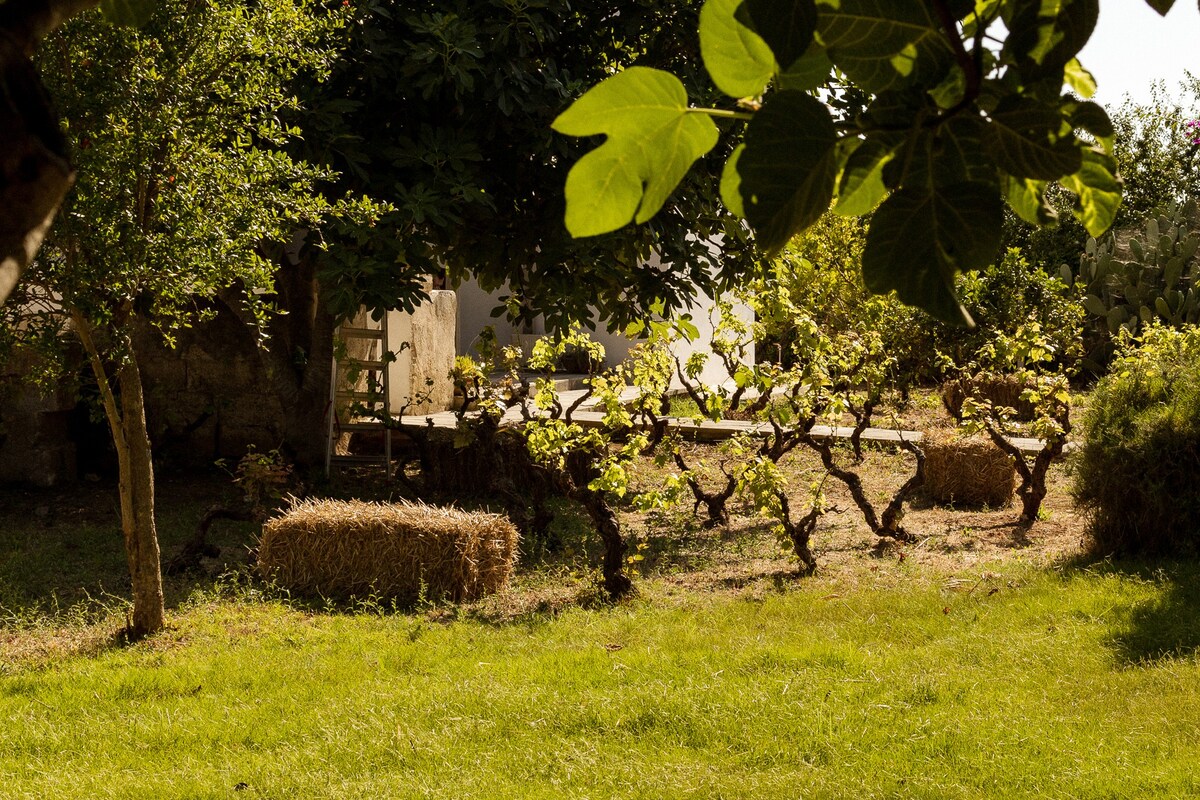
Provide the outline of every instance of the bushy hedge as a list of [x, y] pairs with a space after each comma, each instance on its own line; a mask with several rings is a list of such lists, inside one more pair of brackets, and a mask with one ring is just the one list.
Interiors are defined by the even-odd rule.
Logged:
[[1108, 375], [1097, 384], [1085, 421], [1086, 439], [1074, 462], [1075, 479], [1073, 489], [1076, 501], [1090, 515], [1090, 536], [1097, 550], [1107, 554], [1200, 554], [1200, 328], [1192, 327], [1176, 330], [1152, 324], [1138, 339], [1125, 342]]

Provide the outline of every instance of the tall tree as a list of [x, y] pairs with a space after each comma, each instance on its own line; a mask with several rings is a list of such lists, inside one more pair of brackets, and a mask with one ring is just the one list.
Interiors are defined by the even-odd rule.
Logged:
[[[421, 273], [448, 268], [452, 279], [472, 275], [488, 289], [511, 288], [509, 311], [517, 315], [545, 314], [552, 325], [587, 318], [591, 307], [602, 317], [622, 322], [654, 307], [680, 308], [700, 289], [713, 289], [749, 266], [743, 229], [703, 187], [715, 180], [731, 145], [721, 146], [662, 213], [647, 226], [631, 226], [587, 241], [572, 239], [563, 224], [562, 181], [582, 146], [551, 134], [550, 123], [584, 88], [623, 66], [638, 64], [675, 70], [697, 97], [720, 99], [699, 63], [693, 32], [698, 21], [698, 0], [602, 0], [598, 2], [485, 0], [369, 0], [353, 3], [354, 23], [346, 27], [347, 42], [331, 80], [313, 88], [304, 119], [306, 156], [328, 164], [343, 174], [342, 186], [394, 204], [394, 211], [377, 226], [374, 239], [346, 230], [327, 234], [329, 248], [321, 254], [321, 279], [333, 310], [347, 313], [359, 304], [401, 306]], [[726, 252], [714, 252], [709, 239], [722, 234]]]
[[[337, 171], [341, 179], [324, 189], [332, 200], [350, 192], [391, 206], [387, 214], [340, 215], [308, 233], [299, 263], [288, 263], [276, 274], [277, 301], [288, 313], [271, 318], [262, 355], [265, 375], [285, 409], [282, 420], [289, 455], [300, 464], [321, 464], [326, 444], [324, 418], [334, 322], [361, 309], [411, 309], [422, 297], [426, 277], [447, 270], [451, 281], [473, 275], [490, 291], [508, 287], [508, 313], [521, 318], [543, 313], [552, 326], [596, 316], [617, 325], [655, 309], [667, 311], [685, 306], [701, 290], [712, 292], [744, 273], [751, 260], [744, 230], [704, 186], [719, 177], [721, 148], [693, 179], [691, 189], [649, 226], [633, 226], [586, 242], [571, 238], [562, 223], [561, 183], [581, 146], [553, 135], [549, 124], [584, 88], [622, 65], [641, 63], [679, 70], [696, 95], [719, 99], [704, 71], [695, 64], [696, 47], [687, 34], [697, 24], [697, 0], [573, 3], [568, 1], [369, 0], [344, 6], [351, 19], [338, 33], [339, 56], [329, 79], [300, 86], [304, 107], [288, 119], [306, 132], [292, 152]], [[717, 253], [709, 241], [718, 234], [727, 245]]]
[[8, 330], [34, 337], [49, 328], [73, 332], [81, 342], [95, 376], [118, 455], [122, 528], [133, 589], [132, 635], [139, 636], [162, 628], [164, 611], [154, 510], [154, 478], [134, 328], [149, 325], [166, 337], [212, 314], [211, 297], [234, 286], [251, 316], [261, 320], [268, 314], [274, 264], [259, 253], [264, 241], [288, 241], [297, 225], [316, 221], [325, 208], [312, 189], [325, 173], [290, 157], [282, 148], [295, 133], [279, 120], [296, 102], [286, 87], [301, 74], [323, 75], [332, 55], [321, 43], [341, 16], [325, 14], [303, 0], [264, 0], [251, 6], [230, 0], [160, 0], [155, 14], [141, 30], [109, 26], [90, 14], [67, 23], [43, 48], [40, 65], [59, 104], [80, 176], [44, 249], [29, 270], [17, 300], [3, 307]]

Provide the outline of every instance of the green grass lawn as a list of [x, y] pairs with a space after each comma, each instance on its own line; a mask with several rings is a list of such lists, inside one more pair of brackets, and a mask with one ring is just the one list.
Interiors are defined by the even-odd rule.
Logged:
[[[511, 594], [469, 608], [429, 607], [397, 612], [364, 602], [349, 611], [272, 598], [253, 583], [193, 576], [168, 580], [170, 631], [130, 647], [115, 641], [127, 589], [110, 486], [71, 492], [0, 495], [0, 798], [561, 798], [1182, 797], [1200, 795], [1200, 665], [1200, 567], [1178, 563], [1147, 569], [1108, 564], [1047, 566], [1046, 559], [1022, 547], [901, 560], [894, 549], [850, 555], [811, 578], [795, 579], [781, 567], [731, 574], [720, 561], [699, 571], [665, 563], [639, 578], [640, 597], [619, 606], [597, 604], [586, 580], [560, 566], [523, 571]], [[164, 485], [159, 519], [165, 553], [185, 539], [216, 491], [184, 482]], [[246, 527], [222, 526], [213, 535], [235, 562], [251, 535]], [[769, 531], [732, 539], [717, 531], [712, 545], [739, 550]]]
[[740, 592], [697, 593], [650, 580], [638, 601], [616, 607], [578, 608], [496, 624], [462, 615], [435, 622], [427, 613], [315, 613], [277, 602], [199, 592], [173, 614], [171, 632], [139, 645], [6, 668], [0, 683], [0, 794], [7, 798], [390, 797], [1179, 797], [1199, 794], [1200, 669], [1197, 660], [1200, 573], [1194, 569], [1145, 577], [1114, 570], [1043, 571], [1025, 565], [950, 589], [942, 576], [876, 573]]

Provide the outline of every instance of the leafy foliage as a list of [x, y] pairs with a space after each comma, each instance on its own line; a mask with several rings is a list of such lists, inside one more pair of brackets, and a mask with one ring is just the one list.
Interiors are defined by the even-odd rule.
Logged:
[[1200, 511], [1200, 494], [1196, 478], [1200, 465], [1200, 330], [1190, 326], [1177, 330], [1152, 322], [1136, 337], [1122, 335], [1120, 352], [1107, 374], [1096, 386], [1085, 420], [1086, 437], [1075, 461], [1074, 498], [1091, 516], [1089, 534], [1097, 550], [1103, 553], [1194, 554], [1197, 550], [1196, 514]]
[[240, 296], [249, 317], [263, 323], [270, 311], [273, 266], [259, 248], [266, 242], [288, 242], [296, 226], [317, 221], [329, 207], [313, 191], [326, 172], [292, 159], [282, 148], [299, 133], [280, 120], [297, 102], [287, 86], [302, 76], [321, 76], [333, 57], [322, 42], [341, 17], [317, 12], [303, 1], [275, 0], [249, 8], [236, 4], [179, 2], [161, 2], [143, 29], [107, 25], [95, 14], [78, 17], [63, 27], [43, 51], [41, 69], [59, 102], [81, 175], [46, 245], [29, 271], [17, 301], [3, 306], [4, 325], [18, 336], [45, 341], [55, 333], [70, 331], [79, 338], [95, 378], [118, 456], [122, 525], [134, 596], [131, 634], [144, 635], [163, 626], [163, 595], [154, 509], [154, 479], [135, 335], [150, 327], [167, 338], [213, 313], [212, 301], [219, 293]]
[[[697, 107], [673, 112], [745, 120], [743, 142], [728, 160], [720, 186], [728, 208], [747, 219], [762, 250], [778, 253], [794, 234], [815, 223], [836, 197], [838, 213], [862, 214], [875, 208], [862, 261], [866, 286], [873, 292], [893, 291], [942, 320], [960, 324], [971, 320], [955, 289], [955, 274], [989, 265], [1002, 243], [1005, 203], [1019, 219], [1038, 226], [1054, 222], [1058, 213], [1046, 196], [1055, 182], [1074, 195], [1073, 213], [1092, 236], [1101, 235], [1116, 218], [1122, 194], [1113, 147], [1114, 126], [1103, 108], [1080, 98], [1094, 90], [1094, 81], [1075, 58], [1091, 36], [1099, 11], [1098, 0], [1043, 3], [1030, 0], [839, 0], [790, 0], [784, 3], [708, 1], [700, 20], [701, 55], [717, 86], [740, 101], [740, 111]], [[653, 120], [634, 91], [613, 102], [595, 88], [577, 102], [608, 111], [610, 127], [653, 129]], [[593, 203], [602, 185], [583, 171], [567, 183], [568, 208]], [[635, 137], [610, 137], [602, 146], [609, 157], [640, 158]], [[818, 89], [863, 92], [861, 104], [822, 103], [811, 94]], [[657, 178], [675, 176], [679, 165], [672, 150], [669, 161], [652, 161]], [[611, 208], [613, 228], [633, 218], [632, 210]], [[1002, 26], [1008, 32], [1000, 39], [992, 32]], [[1153, 4], [1161, 12], [1172, 4]]]
[[295, 224], [314, 221], [328, 209], [311, 190], [326, 172], [290, 158], [281, 148], [299, 132], [282, 124], [280, 116], [297, 102], [286, 85], [297, 76], [327, 69], [332, 52], [318, 43], [336, 19], [317, 17], [304, 5], [281, 2], [254, 12], [216, 5], [177, 6], [166, 3], [142, 31], [105, 25], [92, 15], [72, 22], [45, 51], [42, 69], [64, 117], [81, 175], [45, 250], [29, 276], [29, 292], [50, 291], [93, 324], [124, 330], [135, 316], [152, 324], [167, 336], [212, 312], [198, 300], [235, 285], [246, 288], [245, 299], [260, 317], [266, 313], [273, 266], [258, 250], [262, 240], [288, 241]]
[[1079, 291], [1061, 276], [1030, 263], [1020, 250], [1009, 248], [1001, 259], [976, 273], [959, 276], [956, 287], [966, 307], [979, 324], [973, 331], [938, 323], [929, 339], [939, 353], [925, 363], [934, 364], [941, 360], [943, 369], [958, 369], [972, 365], [978, 369], [1007, 372], [1035, 365], [1048, 366], [1069, 375], [1074, 374], [1083, 355], [1080, 338], [1084, 311], [1079, 299]]
[[[305, 130], [304, 155], [343, 174], [330, 196], [353, 190], [392, 207], [371, 225], [349, 225], [324, 233], [321, 281], [334, 312], [353, 313], [361, 302], [372, 307], [406, 307], [420, 298], [423, 276], [446, 270], [451, 282], [473, 275], [487, 291], [504, 290], [507, 312], [517, 318], [543, 314], [550, 328], [567, 330], [573, 320], [607, 320], [623, 325], [657, 307], [668, 313], [685, 307], [697, 292], [713, 293], [750, 264], [745, 232], [702, 187], [715, 182], [732, 143], [704, 119], [676, 113], [690, 97], [715, 95], [699, 63], [697, 45], [683, 34], [696, 29], [698, 5], [691, 0], [575, 3], [564, 1], [367, 0], [350, 5], [351, 23], [341, 30], [343, 55], [329, 79], [306, 89], [305, 109], [295, 120]], [[612, 123], [615, 137], [639, 144], [599, 151], [581, 168], [599, 181], [621, 175], [595, 196], [622, 203], [628, 218], [658, 212], [646, 225], [623, 227], [609, 216], [614, 233], [577, 240], [564, 227], [561, 189], [569, 167], [586, 149], [550, 132], [550, 123], [585, 86], [602, 82], [621, 66], [633, 68], [599, 91], [606, 105], [643, 91], [654, 95], [654, 109], [644, 109], [665, 127], [622, 126], [618, 116], [602, 114], [585, 120], [586, 104], [566, 119], [588, 138]], [[670, 178], [650, 180], [649, 160], [672, 152], [681, 168]], [[601, 204], [590, 201], [571, 214], [570, 227], [591, 225]], [[696, 157], [712, 148], [683, 182], [695, 191], [668, 199], [668, 193]], [[651, 201], [640, 203], [643, 180], [651, 187]], [[651, 145], [644, 155], [627, 157], [644, 143]]]

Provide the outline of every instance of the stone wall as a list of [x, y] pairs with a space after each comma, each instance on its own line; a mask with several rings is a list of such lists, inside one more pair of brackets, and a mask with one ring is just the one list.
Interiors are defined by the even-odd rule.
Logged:
[[269, 383], [262, 378], [263, 361], [247, 329], [228, 309], [222, 308], [215, 318], [179, 334], [175, 348], [167, 348], [158, 335], [150, 331], [140, 331], [136, 341], [146, 398], [147, 421], [157, 453], [164, 460], [192, 464], [210, 463], [220, 458], [238, 459], [252, 445], [263, 451], [278, 447], [282, 442], [281, 406]]
[[4, 375], [0, 377], [0, 483], [24, 483], [47, 487], [75, 481], [77, 477], [77, 448], [72, 436], [72, 420], [75, 415], [76, 395], [73, 385], [63, 385], [45, 393], [34, 387], [21, 383], [20, 374], [28, 365], [10, 363], [4, 365]]

